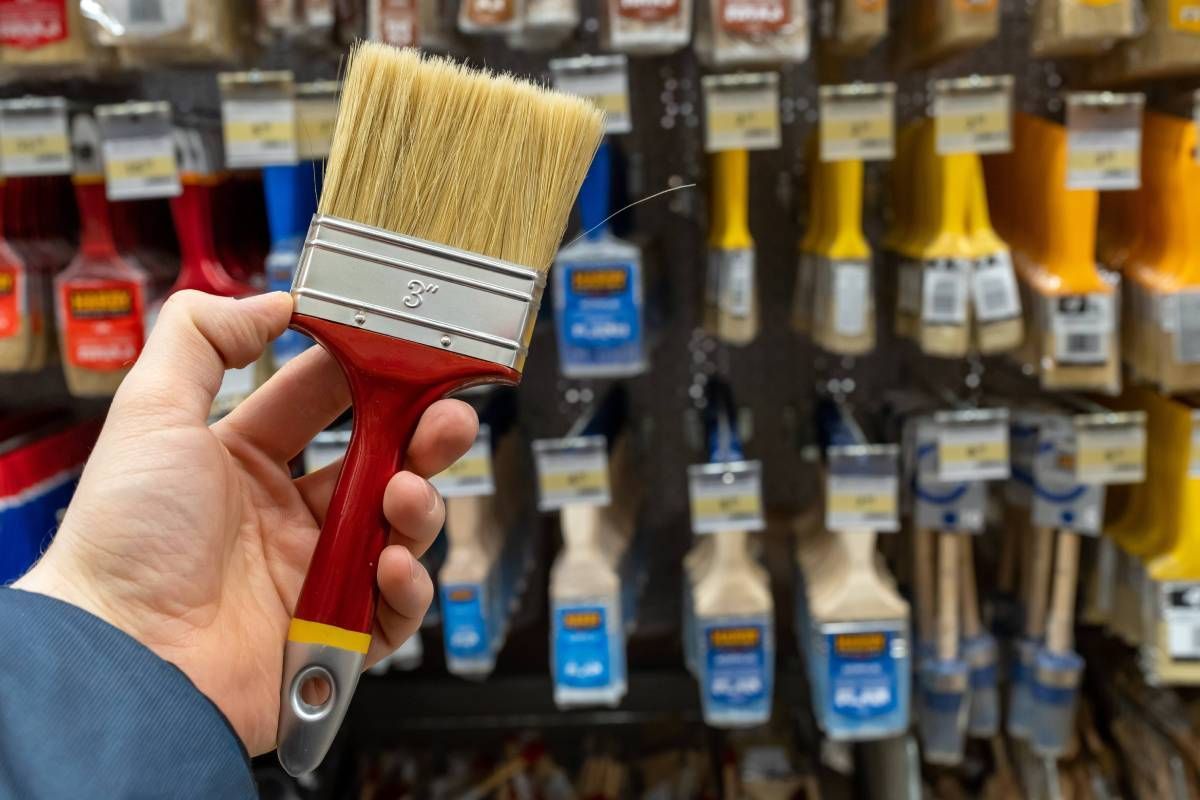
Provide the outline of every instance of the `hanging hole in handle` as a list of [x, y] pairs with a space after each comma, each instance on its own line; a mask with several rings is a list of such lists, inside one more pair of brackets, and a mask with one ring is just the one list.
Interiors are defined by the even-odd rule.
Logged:
[[312, 665], [298, 673], [292, 683], [290, 695], [294, 711], [301, 717], [311, 722], [324, 718], [332, 709], [336, 690], [332, 675], [324, 666]]

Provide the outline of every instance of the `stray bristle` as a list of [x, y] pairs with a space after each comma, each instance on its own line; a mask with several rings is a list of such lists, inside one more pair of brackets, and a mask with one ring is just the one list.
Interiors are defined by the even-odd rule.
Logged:
[[468, 69], [451, 61], [377, 43], [361, 43], [353, 49], [344, 83], [319, 212], [546, 271], [552, 262], [577, 193], [603, 133], [603, 116], [590, 102], [506, 77]]

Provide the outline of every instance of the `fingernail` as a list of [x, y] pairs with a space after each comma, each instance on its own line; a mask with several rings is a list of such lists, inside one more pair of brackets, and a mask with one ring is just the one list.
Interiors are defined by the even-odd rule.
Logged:
[[427, 494], [427, 513], [433, 513], [437, 507], [439, 499], [439, 494], [438, 492], [429, 481], [424, 481]]

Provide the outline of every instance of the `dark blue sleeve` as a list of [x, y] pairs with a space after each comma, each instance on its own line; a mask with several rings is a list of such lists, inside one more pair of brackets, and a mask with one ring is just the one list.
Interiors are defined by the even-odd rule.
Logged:
[[256, 795], [246, 751], [221, 712], [178, 670], [124, 633], [85, 611], [46, 596], [0, 587], [0, 798], [252, 798]]

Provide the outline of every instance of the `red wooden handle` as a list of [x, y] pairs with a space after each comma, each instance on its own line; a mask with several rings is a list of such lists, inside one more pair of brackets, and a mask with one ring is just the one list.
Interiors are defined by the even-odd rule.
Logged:
[[362, 633], [370, 633], [378, 599], [377, 562], [391, 532], [382, 510], [384, 490], [391, 477], [402, 468], [411, 438], [424, 411], [437, 400], [454, 391], [481, 383], [516, 383], [521, 375], [511, 368], [301, 314], [293, 314], [291, 326], [310, 335], [337, 359], [349, 383], [354, 411], [354, 426], [349, 447], [293, 617]]

